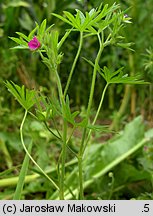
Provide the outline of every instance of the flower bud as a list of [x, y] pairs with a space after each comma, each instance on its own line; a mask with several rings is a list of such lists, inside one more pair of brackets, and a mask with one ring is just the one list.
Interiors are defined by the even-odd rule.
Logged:
[[29, 49], [32, 50], [37, 50], [41, 45], [36, 36], [34, 36], [34, 38], [29, 42], [28, 43]]

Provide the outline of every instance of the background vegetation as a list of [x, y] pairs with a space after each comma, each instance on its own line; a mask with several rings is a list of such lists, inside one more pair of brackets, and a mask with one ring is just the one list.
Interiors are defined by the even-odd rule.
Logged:
[[[56, 27], [60, 34], [64, 33], [67, 28], [66, 24], [52, 16], [52, 12], [60, 14], [65, 10], [72, 12], [77, 8], [83, 11], [98, 7], [101, 2], [111, 5], [114, 1], [88, 0], [40, 0], [36, 1], [30, 0], [26, 1], [14, 0], [1, 0], [0, 5], [0, 83], [1, 87], [0, 92], [0, 199], [12, 199], [18, 179], [19, 172], [25, 155], [20, 143], [19, 132], [19, 128], [23, 114], [23, 111], [14, 99], [8, 92], [4, 84], [4, 80], [11, 80], [19, 85], [23, 84], [30, 89], [35, 88], [47, 94], [51, 91], [56, 91], [56, 87], [54, 77], [50, 77], [47, 69], [39, 60], [37, 55], [32, 55], [30, 52], [10, 49], [14, 44], [7, 36], [14, 36], [17, 31], [27, 34], [34, 28], [36, 20], [40, 24], [45, 17], [48, 21], [48, 25], [55, 23]], [[120, 67], [125, 66], [126, 73], [133, 75], [138, 72], [142, 74], [143, 79], [150, 82], [150, 85], [134, 86], [112, 85], [108, 90], [101, 113], [100, 123], [108, 124], [116, 134], [103, 134], [99, 137], [95, 131], [93, 138], [93, 143], [99, 143], [108, 142], [111, 148], [115, 145], [113, 153], [107, 147], [101, 151], [101, 145], [93, 145], [90, 154], [90, 158], [85, 162], [87, 167], [86, 175], [86, 179], [92, 179], [92, 175], [101, 171], [105, 166], [101, 152], [108, 155], [107, 160], [109, 164], [115, 155], [121, 155], [125, 152], [119, 145], [118, 149], [116, 144], [121, 143], [125, 149], [127, 141], [132, 146], [136, 143], [141, 142], [145, 136], [151, 137], [152, 132], [148, 135], [146, 131], [153, 126], [153, 46], [153, 32], [152, 28], [153, 22], [153, 7], [152, 0], [116, 0], [132, 19], [132, 24], [124, 30], [123, 34], [125, 35], [127, 42], [133, 42], [132, 48], [134, 51], [125, 50], [121, 48], [112, 47], [108, 47], [105, 51], [101, 60], [101, 65], [106, 65], [114, 70]], [[128, 157], [116, 166], [111, 168], [99, 177], [93, 180], [87, 185], [85, 193], [87, 199], [153, 199], [153, 143], [150, 138], [150, 141], [133, 154]], [[26, 143], [32, 136], [34, 143], [32, 154], [36, 161], [44, 169], [56, 176], [55, 169], [51, 170], [50, 167], [55, 167], [59, 155], [60, 145], [42, 126], [39, 122], [35, 121], [29, 117], [25, 126], [25, 131]], [[74, 95], [71, 101], [72, 107], [81, 107], [82, 116], [88, 101], [88, 95], [92, 71], [90, 66], [80, 57], [69, 91]], [[56, 195], [46, 180], [30, 162], [28, 174], [21, 199], [55, 199]], [[77, 50], [78, 40], [77, 34], [71, 34], [69, 42], [65, 44], [62, 51], [64, 54], [63, 62], [60, 67], [60, 73], [63, 85], [66, 81], [71, 63]], [[90, 38], [85, 42], [81, 56], [93, 59], [97, 53], [95, 40]], [[96, 92], [94, 96], [94, 106], [97, 107], [101, 90], [104, 84], [101, 79], [97, 76]], [[75, 175], [75, 160], [67, 169], [67, 173], [72, 173], [71, 177], [67, 180], [67, 184], [72, 181]], [[79, 130], [73, 138], [72, 146], [74, 150], [77, 149], [77, 138], [81, 135]], [[94, 107], [92, 111], [94, 114]]]

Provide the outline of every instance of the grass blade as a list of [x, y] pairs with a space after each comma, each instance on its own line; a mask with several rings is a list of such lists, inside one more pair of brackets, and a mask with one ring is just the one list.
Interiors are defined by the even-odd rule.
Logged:
[[[21, 198], [22, 191], [23, 189], [24, 183], [28, 168], [29, 162], [30, 159], [28, 155], [26, 154], [24, 159], [22, 167], [20, 173], [17, 185], [13, 198], [13, 200], [20, 200]], [[32, 140], [30, 144], [29, 143], [29, 147], [28, 150], [29, 154], [31, 154], [32, 146]]]

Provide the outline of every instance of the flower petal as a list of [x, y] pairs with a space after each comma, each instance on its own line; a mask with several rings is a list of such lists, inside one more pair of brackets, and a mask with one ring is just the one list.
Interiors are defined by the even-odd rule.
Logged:
[[38, 49], [41, 45], [36, 36], [34, 36], [34, 38], [29, 42], [28, 43], [29, 48], [32, 50], [34, 50]]

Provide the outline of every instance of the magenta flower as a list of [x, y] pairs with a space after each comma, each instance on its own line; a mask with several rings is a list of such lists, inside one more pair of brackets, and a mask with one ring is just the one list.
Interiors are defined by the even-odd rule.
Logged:
[[29, 43], [28, 41], [28, 45], [30, 49], [31, 50], [37, 50], [41, 45], [36, 36], [34, 36], [34, 37]]

